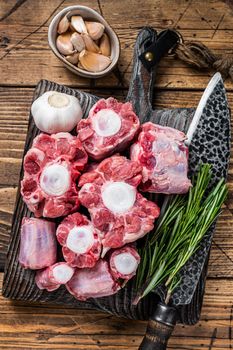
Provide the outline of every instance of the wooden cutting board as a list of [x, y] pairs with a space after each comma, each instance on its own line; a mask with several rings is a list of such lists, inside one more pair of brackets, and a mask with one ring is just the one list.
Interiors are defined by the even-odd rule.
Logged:
[[[77, 300], [67, 292], [64, 286], [51, 293], [39, 290], [35, 284], [34, 279], [34, 271], [26, 270], [22, 269], [18, 262], [21, 220], [25, 216], [32, 216], [32, 214], [27, 208], [22, 199], [18, 190], [12, 224], [11, 237], [6, 261], [3, 288], [3, 295], [11, 299], [35, 301], [64, 304], [82, 308], [93, 308], [105, 311], [121, 316], [138, 319], [148, 319], [150, 313], [157, 303], [158, 298], [155, 294], [151, 294], [140, 302], [136, 307], [131, 305], [134, 297], [134, 291], [132, 287], [132, 282], [129, 282], [126, 287], [113, 296], [96, 299], [91, 299], [85, 302], [81, 302]], [[127, 100], [131, 101], [134, 107], [136, 113], [139, 117], [141, 122], [150, 121], [169, 126], [182, 130], [187, 130], [194, 114], [195, 109], [182, 109], [158, 111], [153, 111], [151, 104], [155, 74], [154, 70], [149, 72], [145, 69], [138, 58], [139, 56], [150, 43], [156, 40], [156, 32], [150, 28], [145, 28], [139, 35], [135, 44], [133, 73], [131, 79]], [[33, 100], [34, 100], [47, 91], [52, 90], [63, 92], [75, 96], [79, 99], [83, 112], [84, 118], [87, 117], [89, 111], [92, 106], [99, 98], [93, 95], [44, 80], [42, 80], [36, 87]], [[206, 268], [198, 285], [191, 303], [183, 308], [181, 312], [181, 321], [188, 323], [193, 323], [197, 321], [200, 311], [203, 294]], [[24, 152], [24, 156], [31, 146], [34, 138], [39, 134], [39, 130], [35, 126], [32, 116], [30, 115], [27, 135]], [[23, 169], [21, 166], [20, 181], [23, 176]]]

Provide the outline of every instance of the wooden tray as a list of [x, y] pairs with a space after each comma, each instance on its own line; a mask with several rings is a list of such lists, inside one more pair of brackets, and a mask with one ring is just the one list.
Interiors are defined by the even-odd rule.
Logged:
[[[67, 292], [64, 285], [52, 293], [39, 290], [34, 282], [34, 271], [26, 270], [22, 269], [18, 262], [21, 220], [25, 216], [32, 216], [32, 214], [25, 205], [18, 190], [12, 225], [11, 238], [7, 255], [3, 287], [3, 295], [12, 299], [56, 303], [73, 306], [80, 308], [93, 308], [109, 312], [113, 314], [135, 319], [147, 319], [160, 298], [163, 298], [163, 289], [158, 290], [156, 294], [151, 294], [145, 298], [136, 306], [132, 306], [132, 300], [134, 296], [133, 282], [129, 282], [126, 287], [113, 296], [96, 299], [91, 299], [85, 302], [80, 302]], [[182, 109], [158, 111], [153, 111], [151, 104], [155, 74], [155, 71], [148, 72], [143, 66], [137, 57], [156, 39], [156, 32], [150, 28], [145, 28], [139, 35], [135, 44], [134, 59], [134, 68], [131, 80], [127, 99], [132, 102], [136, 113], [139, 117], [141, 122], [152, 121], [164, 125], [168, 125], [175, 128], [186, 131], [192, 119], [195, 109]], [[206, 268], [208, 260], [208, 250], [206, 250], [199, 273], [193, 288], [192, 297], [186, 305], [180, 306], [180, 321], [188, 324], [195, 323], [198, 319], [200, 312], [204, 290], [206, 272]], [[99, 98], [93, 95], [63, 86], [44, 80], [43, 80], [36, 86], [33, 101], [46, 91], [53, 90], [67, 93], [75, 96], [79, 99], [85, 118], [92, 106]], [[25, 146], [24, 155], [31, 146], [34, 138], [39, 134], [39, 130], [35, 126], [32, 116], [30, 114], [28, 131]], [[23, 176], [23, 167], [21, 167], [20, 180]], [[226, 131], [229, 127], [226, 121]], [[202, 270], [204, 263], [206, 267]], [[225, 163], [225, 173], [227, 167]]]

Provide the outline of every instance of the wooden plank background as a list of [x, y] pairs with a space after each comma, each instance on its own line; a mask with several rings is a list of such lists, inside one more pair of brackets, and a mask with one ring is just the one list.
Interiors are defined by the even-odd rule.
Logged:
[[[123, 100], [126, 95], [131, 72], [134, 41], [139, 30], [146, 25], [150, 25], [159, 30], [169, 27], [174, 27], [180, 30], [185, 40], [200, 40], [218, 54], [224, 55], [233, 54], [233, 11], [229, 5], [222, 1], [182, 0], [117, 0], [86, 0], [79, 4], [90, 6], [102, 14], [118, 34], [121, 44], [121, 57], [119, 63], [119, 72], [95, 81], [78, 77], [67, 71], [49, 49], [47, 42], [47, 29], [53, 15], [63, 8], [78, 3], [72, 0], [53, 0], [49, 1], [35, 0], [0, 0], [0, 270], [2, 272], [6, 253], [24, 143], [27, 130], [28, 115], [34, 87], [40, 79], [47, 79], [89, 91], [104, 97], [111, 95]], [[11, 302], [0, 297], [0, 349], [137, 349], [145, 329], [146, 323], [120, 319], [99, 312], [75, 310], [71, 308], [55, 307], [18, 302]], [[231, 161], [229, 175], [229, 184], [230, 194], [218, 223], [211, 254], [205, 298], [201, 321], [196, 325], [191, 327], [178, 325], [169, 343], [169, 349], [229, 349], [233, 348], [233, 219], [233, 162]], [[171, 57], [167, 57], [160, 63], [155, 86], [155, 97], [153, 103], [156, 108], [179, 107], [193, 107], [197, 104], [213, 71], [198, 71]], [[229, 78], [225, 81], [230, 106], [233, 107], [233, 82]], [[0, 271], [0, 285], [4, 274]]]

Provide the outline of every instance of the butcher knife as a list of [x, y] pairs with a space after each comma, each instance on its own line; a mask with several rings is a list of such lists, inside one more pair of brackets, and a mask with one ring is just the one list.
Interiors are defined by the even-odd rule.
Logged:
[[[196, 109], [191, 109], [187, 116], [187, 109], [183, 110], [172, 109], [156, 111], [152, 109], [152, 97], [156, 66], [162, 56], [160, 49], [166, 51], [172, 41], [179, 42], [180, 36], [172, 30], [166, 30], [158, 35], [152, 28], [147, 27], [140, 32], [135, 47], [134, 63], [137, 68], [133, 71], [134, 76], [131, 81], [137, 80], [139, 84], [131, 84], [127, 99], [133, 103], [136, 112], [142, 123], [149, 121], [162, 125], [166, 125], [176, 128], [185, 132], [187, 136], [187, 144], [189, 148], [189, 175], [192, 176], [198, 169], [201, 163], [208, 163], [212, 165], [212, 177], [210, 187], [210, 191], [222, 177], [226, 179], [230, 155], [230, 113], [226, 97], [226, 93], [221, 75], [217, 73], [213, 76], [205, 90]], [[196, 323], [199, 319], [204, 290], [209, 254], [215, 226], [213, 224], [203, 239], [197, 252], [193, 255], [180, 272], [181, 282], [172, 294], [169, 305], [165, 305], [166, 290], [164, 286], [158, 288], [153, 292], [160, 297], [160, 301], [151, 313], [145, 336], [139, 348], [140, 350], [166, 349], [168, 340], [177, 322], [192, 324]], [[140, 79], [142, 75], [144, 79]]]

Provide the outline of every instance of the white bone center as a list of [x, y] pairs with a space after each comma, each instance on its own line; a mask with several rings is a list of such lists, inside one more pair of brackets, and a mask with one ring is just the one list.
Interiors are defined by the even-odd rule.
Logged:
[[125, 275], [128, 275], [136, 271], [138, 264], [138, 263], [135, 257], [132, 255], [128, 253], [123, 253], [115, 256], [114, 259], [115, 266], [118, 272]]
[[69, 189], [70, 185], [70, 176], [69, 172], [64, 166], [56, 164], [52, 164], [54, 165], [47, 166], [42, 172], [40, 179], [40, 185], [43, 191], [49, 195], [55, 196], [59, 196], [62, 195]]
[[109, 182], [102, 187], [102, 197], [104, 204], [108, 209], [114, 213], [123, 213], [127, 211], [132, 208], [135, 202], [136, 198], [136, 191], [134, 187], [124, 182]]
[[74, 269], [66, 264], [65, 262], [64, 264], [60, 264], [54, 267], [53, 270], [53, 275], [55, 280], [59, 283], [64, 284], [68, 282], [72, 277], [74, 272]]
[[105, 137], [114, 135], [120, 130], [121, 126], [121, 119], [118, 114], [113, 111], [109, 109], [103, 109], [98, 112], [93, 118], [93, 127], [97, 135]]
[[93, 229], [89, 226], [77, 226], [70, 230], [70, 231], [67, 238], [66, 244], [68, 248], [72, 251], [77, 254], [84, 254], [92, 247], [94, 242]]

